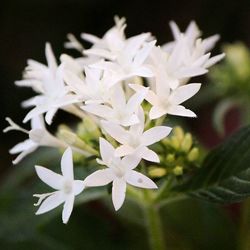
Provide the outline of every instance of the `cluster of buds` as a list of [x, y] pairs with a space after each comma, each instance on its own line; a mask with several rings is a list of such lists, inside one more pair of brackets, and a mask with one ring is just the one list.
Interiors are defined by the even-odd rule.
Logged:
[[[40, 205], [36, 214], [42, 214], [64, 203], [62, 216], [63, 222], [67, 223], [73, 208], [75, 196], [81, 193], [85, 188], [103, 186], [112, 183], [112, 199], [115, 211], [121, 207], [125, 199], [127, 185], [149, 189], [156, 189], [157, 185], [145, 175], [135, 170], [142, 160], [156, 164], [160, 163], [160, 158], [164, 162], [169, 162], [169, 158], [176, 158], [170, 153], [165, 160], [154, 151], [152, 145], [167, 137], [173, 129], [165, 125], [164, 118], [168, 115], [191, 117], [196, 117], [194, 112], [184, 107], [182, 103], [195, 95], [200, 89], [201, 83], [189, 83], [190, 78], [208, 73], [208, 68], [223, 58], [223, 54], [212, 57], [209, 52], [219, 38], [217, 34], [204, 40], [200, 38], [201, 32], [193, 21], [183, 34], [174, 22], [169, 23], [174, 36], [174, 40], [161, 46], [156, 45], [156, 39], [149, 33], [143, 33], [126, 39], [124, 31], [126, 27], [125, 19], [115, 17], [115, 26], [106, 32], [102, 38], [90, 34], [82, 33], [81, 38], [93, 45], [87, 50], [82, 45], [72, 34], [68, 34], [69, 41], [65, 44], [66, 48], [76, 49], [81, 53], [77, 59], [63, 53], [60, 57], [60, 65], [56, 60], [50, 44], [46, 44], [45, 52], [47, 61], [47, 66], [30, 59], [22, 80], [16, 82], [17, 86], [32, 88], [38, 95], [23, 102], [22, 106], [26, 108], [33, 107], [24, 118], [23, 123], [31, 121], [31, 131], [26, 130], [16, 124], [8, 118], [10, 125], [5, 131], [18, 130], [26, 133], [30, 137], [25, 141], [20, 143], [10, 150], [11, 153], [20, 153], [13, 163], [18, 163], [23, 157], [32, 152], [40, 146], [48, 146], [66, 149], [62, 157], [61, 164], [62, 175], [40, 166], [35, 166], [36, 172], [41, 180], [56, 190], [50, 193], [34, 195], [40, 199], [36, 205]], [[74, 180], [72, 156], [72, 151], [85, 157], [93, 156], [97, 158], [97, 165], [100, 169], [92, 173], [83, 180]], [[46, 128], [45, 124], [51, 125], [58, 109], [68, 112], [84, 120], [78, 127], [76, 133], [66, 126], [61, 126], [56, 135], [52, 135]], [[192, 161], [196, 154], [188, 134], [179, 139], [181, 132], [175, 132], [176, 145], [184, 151]], [[183, 165], [175, 167], [172, 171], [175, 175], [179, 175], [185, 170]]]

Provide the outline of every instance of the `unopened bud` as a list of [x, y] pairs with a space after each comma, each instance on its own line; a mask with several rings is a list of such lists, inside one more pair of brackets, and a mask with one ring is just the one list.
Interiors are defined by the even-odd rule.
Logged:
[[183, 167], [179, 166], [177, 166], [173, 169], [173, 173], [177, 176], [179, 176], [183, 174]]
[[88, 145], [80, 138], [74, 133], [68, 130], [64, 129], [60, 129], [59, 132], [59, 137], [69, 145], [83, 150], [95, 155], [98, 155], [98, 152], [94, 149]]
[[184, 136], [184, 132], [182, 128], [178, 126], [174, 128], [174, 135], [177, 137], [178, 141], [182, 142], [181, 141], [183, 140]]
[[169, 163], [173, 163], [175, 160], [175, 155], [173, 154], [168, 154], [166, 158], [166, 162]]
[[149, 168], [149, 175], [154, 178], [159, 178], [165, 175], [166, 175], [167, 172], [165, 168], [156, 167], [153, 167]]
[[190, 162], [197, 160], [199, 156], [199, 149], [197, 147], [193, 147], [195, 148], [191, 148], [193, 149], [189, 152], [187, 157]]
[[185, 134], [185, 135], [181, 145], [181, 150], [185, 152], [188, 152], [191, 148], [193, 142], [192, 139], [192, 135], [189, 133]]
[[180, 147], [180, 142], [176, 136], [172, 136], [171, 139], [171, 145], [174, 149], [178, 150]]

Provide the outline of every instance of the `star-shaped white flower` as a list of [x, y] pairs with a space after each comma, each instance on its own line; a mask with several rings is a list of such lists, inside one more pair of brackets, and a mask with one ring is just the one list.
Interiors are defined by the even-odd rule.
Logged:
[[[152, 106], [151, 111], [150, 109], [149, 115], [150, 119], [155, 119], [159, 118], [164, 115], [168, 114], [172, 115], [190, 117], [196, 117], [196, 114], [192, 111], [179, 104], [181, 104], [192, 97], [200, 90], [201, 84], [199, 83], [193, 83], [178, 87], [176, 89], [172, 90], [165, 81], [164, 79], [160, 79], [156, 83], [156, 92], [151, 91], [153, 90], [148, 90], [147, 95], [145, 98]], [[140, 91], [145, 87], [138, 85], [131, 84], [130, 86], [136, 91]]]
[[84, 110], [95, 115], [123, 126], [129, 126], [135, 124], [139, 122], [138, 115], [137, 117], [138, 110], [147, 93], [147, 88], [141, 90], [131, 96], [127, 102], [125, 94], [121, 84], [117, 84], [110, 89], [110, 101], [111, 105], [94, 104], [90, 104], [80, 107]]
[[93, 46], [88, 50], [84, 50], [83, 52], [88, 55], [102, 57], [109, 59], [113, 59], [115, 58], [117, 53], [123, 50], [124, 47], [126, 42], [126, 38], [124, 32], [124, 31], [126, 27], [126, 21], [124, 17], [122, 18], [115, 16], [114, 20], [115, 22], [115, 26], [110, 29], [106, 32], [102, 38], [99, 38], [91, 34], [83, 33], [81, 35], [82, 39], [83, 39], [93, 44]]
[[149, 34], [142, 34], [135, 37], [128, 39], [126, 44], [123, 50], [119, 51], [112, 61], [104, 61], [102, 60], [96, 63], [91, 65], [91, 67], [97, 68], [105, 70], [110, 71], [120, 76], [120, 80], [125, 80], [130, 78], [134, 76], [149, 77], [153, 77], [154, 75], [150, 65], [145, 63], [151, 52], [156, 42], [157, 41], [147, 42], [144, 41], [149, 38]]
[[139, 113], [139, 117], [140, 123], [130, 126], [129, 131], [120, 126], [111, 122], [107, 121], [102, 121], [102, 126], [107, 133], [117, 141], [122, 144], [122, 145], [115, 149], [115, 156], [119, 157], [128, 155], [153, 162], [160, 162], [158, 155], [152, 150], [147, 147], [161, 140], [167, 136], [171, 132], [172, 128], [165, 126], [157, 126], [150, 129], [144, 132], [144, 114], [142, 109], [140, 109]]
[[61, 204], [64, 203], [63, 209], [62, 216], [63, 223], [67, 223], [72, 212], [74, 203], [75, 196], [79, 195], [83, 191], [85, 187], [83, 181], [79, 180], [74, 180], [73, 165], [72, 154], [72, 150], [69, 148], [67, 148], [64, 153], [61, 160], [61, 167], [62, 175], [56, 173], [48, 169], [41, 166], [35, 166], [37, 174], [42, 181], [52, 188], [56, 189], [56, 191], [50, 193], [42, 194], [34, 194], [34, 196], [39, 198], [38, 202], [35, 204], [36, 206], [41, 205], [35, 214], [37, 215], [45, 213], [55, 208]]
[[113, 74], [109, 72], [98, 69], [87, 67], [85, 67], [85, 77], [77, 76], [74, 72], [67, 70], [64, 71], [64, 77], [65, 81], [71, 90], [82, 100], [87, 104], [93, 104], [109, 103], [110, 95], [110, 88], [119, 82], [119, 78]]
[[5, 128], [3, 132], [7, 132], [13, 130], [21, 131], [22, 132], [28, 134], [29, 138], [24, 141], [19, 143], [9, 150], [10, 154], [19, 154], [13, 162], [13, 164], [18, 164], [24, 157], [33, 152], [39, 147], [42, 146], [58, 147], [63, 148], [66, 146], [64, 143], [54, 136], [48, 132], [45, 126], [44, 121], [42, 116], [38, 116], [31, 119], [31, 130], [29, 131], [22, 128], [15, 123], [9, 118], [6, 118], [10, 125], [6, 128]]
[[26, 115], [23, 122], [26, 122], [32, 118], [41, 114], [46, 113], [45, 120], [48, 124], [52, 124], [52, 119], [59, 108], [67, 106], [73, 103], [79, 102], [76, 96], [69, 93], [69, 91], [65, 85], [63, 79], [63, 72], [64, 64], [61, 64], [58, 68], [56, 60], [51, 47], [48, 42], [45, 49], [48, 67], [32, 60], [27, 61], [29, 65], [26, 69], [26, 72], [24, 76], [25, 79], [22, 81], [18, 81], [16, 85], [23, 86], [27, 86], [31, 87], [40, 94], [22, 103], [24, 107], [36, 106]]
[[156, 184], [150, 179], [144, 175], [134, 170], [138, 165], [140, 160], [136, 158], [128, 156], [121, 159], [119, 157], [115, 157], [114, 154], [115, 150], [112, 145], [102, 138], [100, 138], [100, 151], [102, 160], [98, 160], [99, 163], [107, 166], [107, 169], [99, 170], [90, 175], [84, 180], [84, 184], [88, 187], [103, 186], [113, 182], [112, 191], [112, 199], [115, 210], [119, 210], [124, 202], [126, 193], [126, 188], [127, 184], [129, 184], [138, 187], [149, 189], [153, 189], [157, 188]]

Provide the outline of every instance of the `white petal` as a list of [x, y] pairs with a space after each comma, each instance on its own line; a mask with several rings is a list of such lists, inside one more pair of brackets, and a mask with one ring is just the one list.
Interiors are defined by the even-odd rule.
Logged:
[[[134, 64], [140, 66], [138, 65], [142, 65], [149, 55], [150, 52], [154, 46], [156, 42], [156, 40], [155, 40], [151, 42], [150, 42], [143, 46], [143, 48], [139, 50], [134, 59]], [[152, 71], [151, 72], [152, 74]]]
[[173, 115], [188, 117], [196, 117], [196, 114], [192, 111], [188, 109], [187, 110], [184, 106], [180, 105], [176, 105], [178, 106], [173, 106], [169, 107], [167, 113]]
[[225, 57], [225, 53], [224, 53], [217, 55], [209, 59], [204, 66], [204, 67], [208, 68], [215, 64], [221, 60]]
[[14, 165], [18, 164], [21, 160], [29, 154], [36, 150], [38, 147], [36, 146], [34, 147], [33, 147], [27, 150], [20, 153], [12, 162]]
[[126, 182], [124, 180], [116, 178], [113, 182], [112, 191], [112, 199], [114, 207], [116, 211], [119, 210], [124, 202], [126, 193]]
[[75, 180], [73, 183], [73, 192], [76, 197], [78, 194], [79, 194], [84, 190], [85, 186], [84, 181], [79, 180]]
[[126, 167], [127, 170], [131, 170], [137, 167], [141, 160], [141, 158], [134, 156], [136, 155], [131, 155], [129, 156], [125, 156], [122, 160], [122, 164], [125, 168]]
[[55, 189], [61, 189], [63, 180], [63, 177], [60, 175], [48, 169], [41, 166], [37, 166], [37, 165], [35, 166], [36, 172], [37, 174], [42, 181], [51, 187]]
[[108, 165], [110, 161], [114, 156], [115, 149], [114, 148], [109, 142], [102, 138], [99, 139], [100, 151], [102, 159], [105, 163], [106, 164]]
[[142, 67], [137, 68], [134, 70], [133, 70], [131, 74], [134, 75], [140, 76], [143, 77], [153, 77], [154, 75], [153, 71], [148, 67], [144, 66], [140, 66]]
[[51, 109], [47, 112], [45, 116], [45, 120], [47, 124], [51, 125], [53, 118], [58, 109], [57, 108], [53, 108]]
[[102, 170], [98, 170], [93, 173], [85, 178], [84, 183], [84, 184], [86, 187], [90, 187], [103, 186], [108, 184], [113, 181], [114, 177], [111, 170], [109, 169], [106, 169]]
[[113, 113], [111, 108], [107, 106], [103, 105], [89, 104], [91, 105], [86, 105], [81, 107], [81, 109], [82, 109], [88, 112], [104, 118], [108, 118], [112, 116]]
[[146, 96], [147, 94], [148, 89], [146, 87], [145, 89], [139, 92], [137, 92], [132, 96], [131, 97], [128, 101], [126, 109], [131, 112], [131, 111], [134, 112], [132, 111], [137, 111], [137, 110], [139, 106], [142, 102]]
[[32, 118], [31, 123], [31, 128], [34, 129], [45, 129], [45, 127], [44, 120], [42, 115]]
[[66, 199], [63, 207], [62, 218], [64, 224], [67, 224], [68, 221], [72, 212], [74, 204], [74, 197], [75, 199], [74, 195], [68, 195]]
[[129, 135], [128, 131], [127, 131], [122, 127], [118, 125], [111, 122], [105, 121], [103, 121], [101, 122], [102, 126], [107, 133], [117, 141], [122, 144], [125, 144], [129, 142]]
[[121, 125], [126, 127], [129, 126], [134, 125], [139, 123], [139, 119], [138, 119], [137, 115], [133, 114], [129, 116], [128, 116], [122, 120], [120, 121], [119, 121]]
[[144, 175], [136, 171], [133, 170], [132, 169], [126, 177], [126, 182], [131, 185], [138, 187], [149, 189], [154, 189], [158, 188], [157, 186], [151, 179]]
[[56, 192], [44, 200], [43, 202], [37, 211], [36, 214], [37, 215], [45, 213], [55, 208], [64, 202], [65, 200], [62, 193], [59, 191]]
[[205, 50], [205, 51], [209, 51], [213, 48], [215, 44], [220, 38], [220, 36], [216, 34], [216, 35], [211, 36], [207, 38], [202, 41], [202, 44]]
[[73, 168], [72, 151], [70, 147], [68, 147], [65, 151], [63, 155], [62, 154], [61, 163], [61, 169], [63, 176], [67, 178], [68, 179], [72, 180], [74, 179]]
[[87, 55], [93, 55], [108, 59], [109, 60], [115, 60], [115, 58], [116, 58], [114, 54], [106, 50], [97, 48], [94, 48], [90, 49], [84, 50], [84, 54]]
[[21, 153], [19, 152], [30, 150], [34, 148], [36, 148], [39, 146], [31, 140], [29, 139], [28, 139], [24, 141], [19, 143], [9, 150], [9, 153], [12, 154]]
[[180, 37], [181, 33], [177, 25], [174, 21], [170, 21], [169, 25], [170, 25], [171, 30], [176, 41], [179, 37]]
[[158, 155], [153, 151], [146, 147], [142, 147], [138, 149], [137, 153], [138, 157], [140, 157], [148, 161], [155, 162], [160, 162]]
[[55, 72], [57, 68], [57, 63], [55, 57], [53, 53], [52, 48], [50, 43], [46, 43], [46, 46], [45, 51], [46, 57], [48, 64], [49, 67], [52, 72]]
[[184, 78], [189, 77], [199, 76], [204, 74], [208, 72], [209, 71], [201, 67], [188, 67], [181, 69], [177, 74], [177, 76]]
[[192, 83], [190, 84], [178, 87], [179, 88], [175, 89], [169, 98], [169, 102], [175, 104], [180, 104], [185, 101], [187, 100], [196, 94], [199, 90], [201, 86], [201, 84], [197, 83]]
[[164, 126], [156, 126], [144, 132], [142, 136], [141, 141], [142, 145], [143, 145], [147, 146], [155, 143], [163, 139], [164, 138], [171, 132], [172, 128]]
[[149, 116], [152, 121], [152, 119], [156, 119], [159, 118], [167, 113], [167, 110], [164, 109], [158, 106], [154, 106], [150, 109]]
[[38, 106], [34, 108], [29, 112], [28, 113], [25, 117], [23, 121], [25, 123], [34, 117], [41, 115], [43, 113], [47, 112], [48, 110], [48, 106], [46, 105], [47, 106], [43, 105], [45, 106]]
[[134, 148], [128, 145], [122, 145], [118, 147], [115, 150], [115, 157], [120, 157], [132, 154], [135, 150]]

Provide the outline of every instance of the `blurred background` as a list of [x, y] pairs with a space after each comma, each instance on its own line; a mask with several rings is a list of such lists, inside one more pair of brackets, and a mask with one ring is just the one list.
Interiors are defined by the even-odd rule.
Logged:
[[[113, 19], [114, 15], [126, 16], [128, 26], [126, 30], [127, 36], [149, 31], [158, 38], [158, 45], [173, 39], [168, 24], [170, 20], [175, 20], [183, 32], [191, 20], [195, 20], [202, 31], [205, 37], [218, 33], [222, 37], [213, 52], [220, 52], [222, 44], [241, 41], [250, 48], [250, 0], [207, 0], [171, 1], [165, 0], [157, 1], [135, 0], [131, 1], [105, 0], [7, 0], [1, 0], [0, 11], [0, 91], [1, 95], [0, 102], [1, 107], [0, 116], [0, 130], [7, 126], [5, 119], [7, 115], [20, 124], [27, 111], [20, 108], [20, 102], [34, 95], [29, 89], [15, 87], [14, 81], [20, 79], [28, 57], [45, 63], [44, 49], [46, 40], [51, 43], [55, 53], [58, 57], [62, 52], [77, 56], [77, 52], [66, 50], [63, 46], [68, 32], [73, 33], [78, 39], [81, 32], [86, 32], [101, 36], [114, 24]], [[190, 121], [190, 129], [200, 136], [205, 145], [210, 146], [216, 145], [221, 138], [212, 130], [211, 119], [211, 105], [207, 104], [201, 109], [195, 106], [195, 110], [201, 118]], [[24, 138], [22, 134], [11, 132], [7, 134], [0, 133], [0, 168], [2, 181], [13, 168], [11, 161], [13, 157], [8, 154], [8, 149]], [[103, 219], [112, 217], [109, 212], [105, 211], [97, 218], [89, 213], [88, 208], [82, 212], [82, 226], [77, 225], [78, 219], [73, 216], [72, 223], [79, 232], [91, 238], [91, 233], [102, 234], [92, 226], [91, 220], [97, 223], [103, 222], [103, 228], [109, 228], [107, 220]], [[94, 245], [90, 243], [85, 249], [100, 249], [107, 236], [111, 237], [115, 243], [116, 248], [112, 245], [107, 245], [107, 249], [146, 249], [143, 244], [138, 248], [134, 248], [127, 245], [120, 246], [116, 239], [125, 240], [118, 237], [116, 229], [127, 231], [119, 223], [111, 219], [113, 231], [99, 237], [100, 244]], [[37, 240], [37, 245], [33, 245], [22, 235], [13, 234], [19, 245], [10, 244], [11, 240], [1, 243], [4, 249], [39, 249], [39, 242], [44, 241], [42, 237]], [[65, 246], [59, 244], [61, 230], [67, 235], [71, 227], [60, 229], [56, 234], [51, 226], [47, 231], [54, 235], [49, 243], [50, 247], [45, 245], [40, 249], [53, 249], [59, 247], [63, 250]], [[209, 245], [210, 239], [206, 237], [204, 247], [207, 243], [207, 248], [200, 246], [197, 242], [196, 249], [231, 249], [230, 246], [214, 248]], [[237, 125], [237, 113], [229, 121], [228, 130], [233, 130]], [[189, 204], [184, 204], [180, 213], [184, 215], [189, 209], [196, 209], [200, 204], [194, 207]], [[4, 229], [0, 228], [0, 239], [5, 235], [12, 232], [10, 229], [1, 234]], [[223, 217], [222, 225], [230, 227], [230, 222]], [[211, 214], [215, 218], [222, 219], [215, 209]], [[77, 245], [87, 243], [84, 241], [65, 249], [78, 249]], [[90, 206], [100, 212], [99, 204], [94, 203]], [[233, 231], [220, 237], [226, 238], [233, 236]], [[173, 216], [173, 227], [178, 222], [178, 218]], [[18, 227], [24, 224], [22, 220], [13, 225]], [[174, 208], [170, 208], [166, 213], [171, 214]], [[90, 217], [89, 222], [84, 222], [86, 216]], [[195, 232], [189, 232], [191, 236], [195, 238]], [[90, 228], [90, 231], [84, 229], [84, 225]], [[32, 213], [29, 209], [24, 213]], [[205, 84], [207, 77], [202, 79]], [[71, 241], [77, 240], [72, 236]], [[231, 206], [227, 212], [231, 213]], [[32, 202], [27, 204], [32, 207]], [[196, 222], [198, 223], [199, 214]], [[29, 229], [25, 227], [24, 231]], [[18, 168], [22, 166], [14, 166]]]

